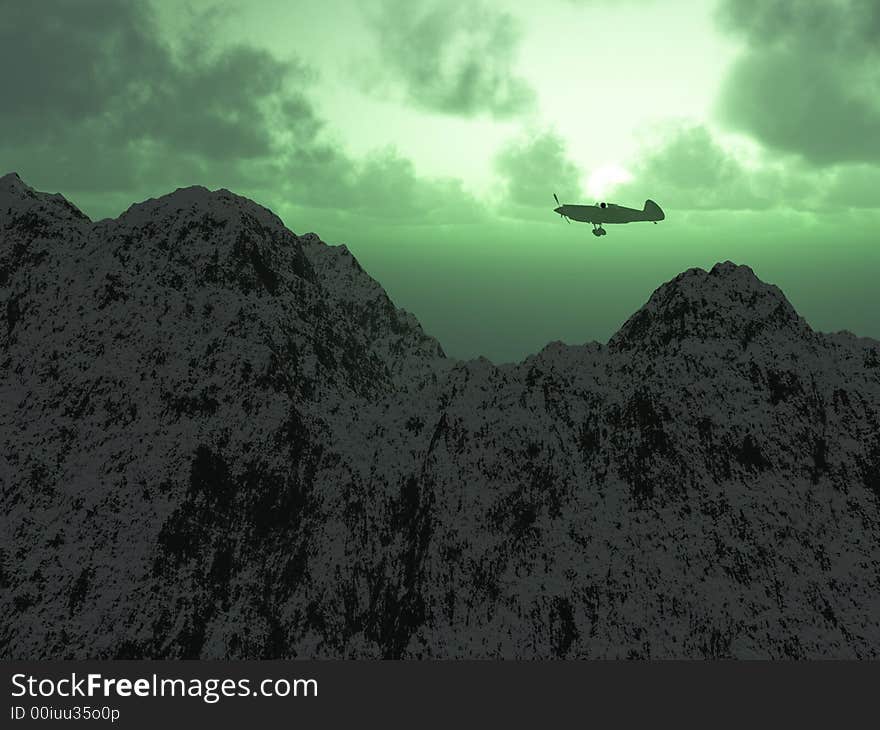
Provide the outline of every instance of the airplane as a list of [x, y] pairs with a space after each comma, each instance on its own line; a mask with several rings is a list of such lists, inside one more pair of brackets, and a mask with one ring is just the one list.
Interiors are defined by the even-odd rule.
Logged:
[[596, 205], [580, 205], [560, 204], [555, 192], [553, 196], [556, 201], [558, 207], [553, 210], [570, 223], [569, 219], [592, 224], [593, 228], [592, 232], [597, 237], [606, 235], [607, 231], [601, 226], [605, 223], [612, 224], [622, 224], [632, 222], [650, 221], [654, 223], [665, 219], [665, 214], [658, 204], [649, 199], [645, 202], [643, 210], [640, 210], [603, 202]]

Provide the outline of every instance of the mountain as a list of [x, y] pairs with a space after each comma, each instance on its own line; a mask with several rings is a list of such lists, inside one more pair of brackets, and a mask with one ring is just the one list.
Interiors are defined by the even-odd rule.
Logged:
[[452, 360], [409, 313], [399, 310], [344, 246], [328, 246], [313, 234], [295, 236], [269, 210], [225, 190], [185, 189], [133, 206], [117, 219], [92, 222], [61, 196], [35, 192], [12, 173], [0, 178], [0, 342], [0, 651], [5, 658], [550, 657], [878, 657], [880, 638], [880, 343], [844, 333], [815, 333], [776, 289], [731, 262], [685, 272], [659, 288], [606, 345], [553, 343], [518, 365]]

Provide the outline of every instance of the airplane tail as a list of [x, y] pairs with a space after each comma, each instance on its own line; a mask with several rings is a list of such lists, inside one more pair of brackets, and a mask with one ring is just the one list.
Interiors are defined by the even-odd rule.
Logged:
[[665, 214], [658, 204], [649, 199], [645, 201], [643, 212], [646, 214], [648, 220], [656, 221], [665, 220]]

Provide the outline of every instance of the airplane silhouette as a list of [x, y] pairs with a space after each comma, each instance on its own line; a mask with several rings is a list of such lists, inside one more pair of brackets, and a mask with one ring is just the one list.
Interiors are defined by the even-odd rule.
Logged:
[[560, 204], [558, 197], [553, 193], [558, 207], [553, 210], [567, 220], [572, 219], [580, 222], [591, 223], [593, 227], [592, 233], [597, 237], [607, 234], [602, 224], [621, 224], [633, 222], [657, 222], [665, 219], [665, 214], [658, 204], [649, 199], [645, 202], [643, 210], [640, 210], [603, 202], [596, 205], [580, 205]]

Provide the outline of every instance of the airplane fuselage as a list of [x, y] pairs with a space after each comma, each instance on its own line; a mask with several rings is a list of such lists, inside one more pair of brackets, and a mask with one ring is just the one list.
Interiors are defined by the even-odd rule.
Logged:
[[655, 210], [646, 209], [640, 210], [613, 204], [609, 204], [604, 208], [598, 205], [578, 205], [564, 204], [555, 209], [555, 211], [573, 220], [597, 225], [608, 224], [621, 224], [634, 222], [663, 220], [665, 217], [659, 207]]

